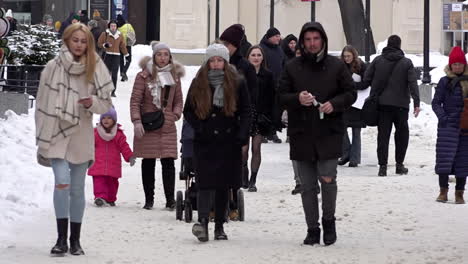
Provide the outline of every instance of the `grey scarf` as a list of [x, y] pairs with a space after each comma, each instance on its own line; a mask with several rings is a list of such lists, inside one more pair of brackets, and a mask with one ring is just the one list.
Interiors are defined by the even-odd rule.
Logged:
[[221, 108], [224, 107], [224, 91], [223, 87], [224, 77], [224, 71], [222, 70], [209, 70], [208, 74], [208, 78], [210, 85], [212, 85], [215, 89], [213, 96], [213, 104], [216, 106]]

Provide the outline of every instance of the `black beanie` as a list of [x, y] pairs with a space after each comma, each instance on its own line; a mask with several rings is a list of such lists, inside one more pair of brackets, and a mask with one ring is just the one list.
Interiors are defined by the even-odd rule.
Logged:
[[234, 46], [238, 48], [240, 47], [240, 44], [243, 37], [245, 33], [244, 30], [240, 24], [235, 24], [228, 27], [221, 35], [219, 40], [228, 42]]
[[268, 39], [276, 35], [281, 35], [279, 30], [277, 28], [273, 27], [271, 28], [267, 31], [265, 35], [267, 39]]

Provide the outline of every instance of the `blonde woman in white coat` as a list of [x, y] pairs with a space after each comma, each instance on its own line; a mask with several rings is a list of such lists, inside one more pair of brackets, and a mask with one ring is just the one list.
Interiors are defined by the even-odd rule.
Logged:
[[48, 63], [42, 73], [36, 100], [36, 142], [38, 146], [37, 158], [40, 165], [51, 166], [55, 177], [54, 200], [54, 205], [57, 222], [58, 239], [51, 251], [51, 255], [63, 255], [68, 251], [67, 236], [69, 218], [70, 220], [70, 253], [74, 255], [81, 255], [85, 254], [79, 243], [81, 226], [85, 206], [84, 187], [86, 171], [94, 160], [94, 136], [92, 122], [93, 113], [102, 114], [108, 111], [112, 104], [111, 95], [113, 88], [112, 80], [104, 63], [96, 53], [93, 35], [84, 24], [78, 23], [68, 26], [63, 35], [63, 45], [57, 57]]

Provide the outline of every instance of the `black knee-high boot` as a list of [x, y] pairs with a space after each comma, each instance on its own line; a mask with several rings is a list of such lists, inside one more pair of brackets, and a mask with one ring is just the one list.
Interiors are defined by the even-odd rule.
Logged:
[[175, 172], [174, 159], [172, 158], [163, 158], [162, 160], [161, 158], [162, 170], [162, 174], [164, 191], [166, 199], [166, 208], [170, 209], [174, 209], [175, 207], [174, 190], [175, 192]]
[[259, 172], [252, 172], [249, 183], [248, 191], [251, 192], [256, 192], [257, 190], [256, 183], [257, 173]]

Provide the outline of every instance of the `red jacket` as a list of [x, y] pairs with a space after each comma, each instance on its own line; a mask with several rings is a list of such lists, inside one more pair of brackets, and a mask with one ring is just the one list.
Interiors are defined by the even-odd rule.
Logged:
[[118, 178], [120, 178], [122, 173], [121, 166], [121, 153], [127, 163], [133, 155], [133, 153], [126, 141], [126, 137], [119, 125], [116, 134], [114, 138], [108, 141], [105, 140], [100, 136], [97, 128], [94, 129], [95, 141], [95, 162], [92, 167], [88, 171], [88, 175], [95, 176], [108, 176]]

